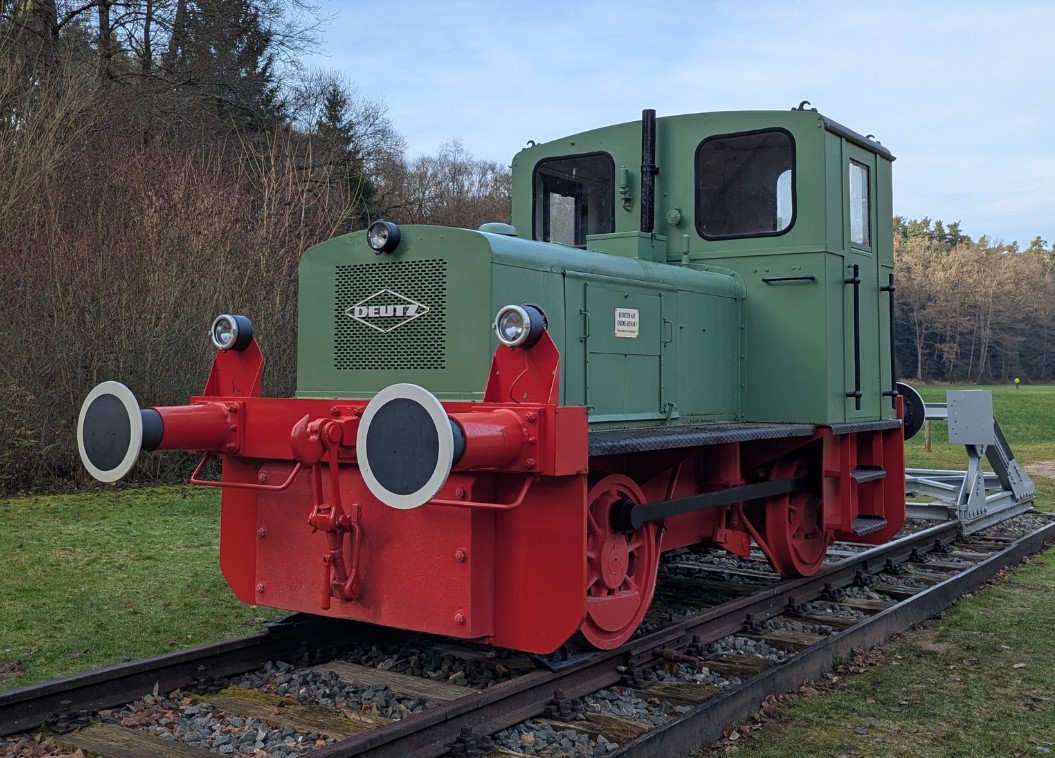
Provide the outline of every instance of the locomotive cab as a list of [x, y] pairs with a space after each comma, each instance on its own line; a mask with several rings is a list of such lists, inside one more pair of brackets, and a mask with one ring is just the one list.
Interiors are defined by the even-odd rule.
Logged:
[[[880, 144], [803, 107], [791, 111], [701, 114], [654, 119], [654, 157], [649, 156], [641, 121], [586, 132], [522, 150], [513, 162], [514, 226], [536, 239], [644, 261], [732, 273], [744, 290], [742, 326], [740, 420], [833, 423], [894, 418], [896, 409], [891, 347], [890, 307], [893, 266], [892, 216], [891, 153]], [[699, 352], [687, 339], [682, 351]], [[697, 375], [699, 367], [688, 365], [683, 370]]]

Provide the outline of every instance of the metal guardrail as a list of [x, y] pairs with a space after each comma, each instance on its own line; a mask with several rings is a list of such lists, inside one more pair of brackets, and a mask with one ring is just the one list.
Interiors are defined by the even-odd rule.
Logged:
[[[988, 391], [971, 390], [967, 391], [948, 391], [945, 404], [926, 404], [926, 420], [948, 421], [950, 444], [964, 444], [968, 458], [967, 471], [923, 469], [907, 469], [906, 474], [907, 497], [932, 497], [932, 502], [907, 502], [909, 518], [943, 521], [955, 520], [960, 522], [964, 533], [969, 534], [1033, 508], [1036, 494], [1032, 481], [1017, 461], [993, 413], [992, 396]], [[992, 470], [988, 473], [982, 469], [982, 458], [987, 460]]]

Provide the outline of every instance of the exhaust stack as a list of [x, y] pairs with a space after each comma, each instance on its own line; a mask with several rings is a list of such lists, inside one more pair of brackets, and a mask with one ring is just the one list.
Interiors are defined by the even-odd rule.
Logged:
[[656, 111], [652, 109], [647, 109], [642, 112], [642, 154], [641, 177], [641, 221], [640, 228], [641, 232], [651, 234], [654, 230], [655, 202], [655, 177], [658, 172], [656, 164]]

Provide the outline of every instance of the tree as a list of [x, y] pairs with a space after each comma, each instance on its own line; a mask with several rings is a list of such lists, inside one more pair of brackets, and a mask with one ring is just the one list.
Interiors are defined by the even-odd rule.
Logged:
[[460, 141], [454, 140], [444, 144], [437, 156], [423, 156], [402, 167], [399, 190], [393, 193], [395, 200], [393, 206], [399, 219], [406, 222], [438, 224], [468, 228], [476, 228], [483, 223], [494, 221], [509, 222], [511, 213], [511, 175], [509, 169], [494, 161], [475, 159]]
[[1051, 252], [1048, 247], [1048, 242], [1038, 235], [1031, 242], [1025, 253], [1034, 254], [1041, 254]]
[[327, 168], [331, 184], [340, 190], [344, 198], [345, 214], [342, 231], [364, 228], [370, 221], [387, 214], [388, 202], [380, 187], [391, 183], [391, 176], [403, 159], [405, 140], [393, 127], [384, 104], [361, 96], [353, 84], [332, 73], [314, 72], [308, 76], [290, 93], [289, 108], [294, 125], [305, 138], [305, 166]]
[[221, 132], [233, 128], [239, 131], [256, 132], [278, 122], [285, 113], [274, 73], [273, 33], [266, 23], [262, 11], [253, 0], [178, 0], [169, 48], [164, 58], [167, 76], [192, 95], [213, 118], [214, 130]]

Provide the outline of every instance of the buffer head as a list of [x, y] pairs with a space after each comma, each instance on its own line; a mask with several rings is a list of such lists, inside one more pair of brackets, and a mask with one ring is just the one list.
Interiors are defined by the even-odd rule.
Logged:
[[363, 413], [357, 433], [357, 459], [363, 479], [372, 494], [384, 504], [397, 509], [417, 508], [431, 500], [445, 483], [464, 443], [460, 430], [448, 416], [437, 398], [420, 386], [402, 383], [391, 385], [380, 391], [368, 404]]
[[130, 471], [142, 449], [153, 449], [160, 441], [163, 429], [160, 415], [152, 409], [141, 410], [132, 392], [120, 382], [108, 381], [96, 386], [85, 399], [80, 410], [77, 428], [78, 451], [83, 465], [95, 479], [105, 482], [116, 482]]
[[897, 382], [896, 387], [898, 393], [904, 400], [904, 439], [908, 440], [915, 436], [923, 426], [926, 415], [925, 403], [916, 389], [905, 383]]

